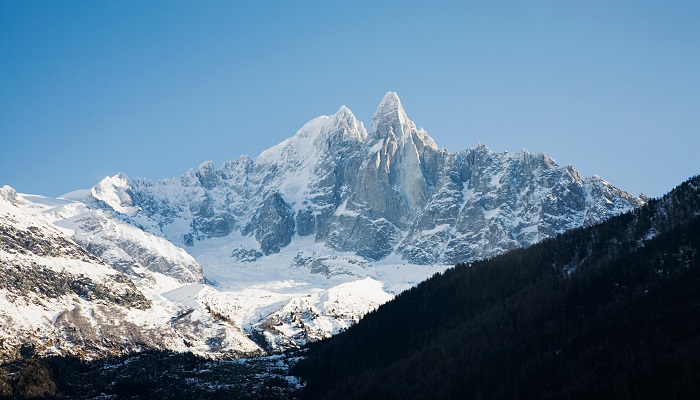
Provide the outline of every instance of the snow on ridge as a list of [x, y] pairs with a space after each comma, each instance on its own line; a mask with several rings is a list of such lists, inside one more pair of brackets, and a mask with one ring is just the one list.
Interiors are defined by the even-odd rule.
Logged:
[[322, 129], [331, 117], [323, 115], [315, 118], [305, 124], [299, 129], [295, 135], [263, 151], [256, 157], [255, 161], [261, 163], [272, 163], [277, 162], [282, 159], [293, 157], [298, 160], [308, 155], [313, 149], [312, 143], [319, 135]]
[[186, 251], [167, 240], [147, 232], [133, 225], [111, 217], [107, 211], [100, 209], [91, 209], [81, 202], [64, 199], [54, 199], [41, 196], [22, 194], [19, 198], [23, 200], [17, 211], [25, 214], [32, 224], [42, 223], [47, 228], [61, 232], [84, 247], [97, 246], [94, 248], [107, 249], [99, 256], [106, 262], [128, 263], [134, 265], [146, 263], [152, 265], [164, 265], [170, 263], [173, 267], [172, 274], [178, 273], [183, 281], [203, 281], [201, 267]]
[[116, 211], [126, 214], [130, 211], [131, 207], [130, 200], [126, 192], [129, 187], [128, 179], [126, 175], [122, 173], [119, 173], [115, 175], [106, 177], [91, 189], [90, 194], [96, 199], [102, 201], [111, 207]]

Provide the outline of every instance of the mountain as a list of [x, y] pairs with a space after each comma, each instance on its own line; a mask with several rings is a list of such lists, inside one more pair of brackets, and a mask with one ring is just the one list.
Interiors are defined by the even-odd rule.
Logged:
[[302, 399], [357, 399], [361, 398], [414, 399], [489, 398], [692, 398], [697, 395], [700, 366], [700, 195], [700, 175], [686, 181], [664, 197], [632, 211], [587, 228], [578, 228], [525, 249], [514, 250], [489, 260], [461, 264], [402, 293], [343, 333], [312, 345], [294, 372], [308, 381]]
[[279, 252], [297, 238], [311, 237], [330, 251], [349, 252], [370, 261], [382, 260], [393, 254], [405, 262], [414, 264], [451, 263], [489, 257], [511, 249], [530, 245], [575, 227], [588, 226], [643, 204], [645, 199], [631, 196], [598, 177], [583, 178], [572, 166], [560, 167], [547, 155], [527, 153], [494, 153], [484, 146], [455, 153], [439, 149], [433, 139], [409, 119], [396, 93], [389, 92], [380, 103], [368, 131], [344, 105], [335, 115], [316, 118], [305, 125], [292, 137], [262, 153], [255, 159], [243, 156], [216, 169], [211, 161], [202, 163], [197, 171], [191, 170], [181, 178], [155, 182], [118, 175], [102, 181], [80, 200], [125, 215], [150, 232], [185, 247], [213, 238], [241, 235], [255, 240], [237, 240], [242, 246], [233, 254], [243, 262]]
[[[142, 348], [173, 349], [221, 357], [285, 350], [337, 334], [396, 295], [453, 264], [492, 257], [512, 249], [529, 246], [575, 228], [592, 225], [645, 204], [646, 198], [631, 196], [598, 177], [583, 178], [572, 166], [560, 166], [544, 154], [496, 153], [483, 146], [454, 153], [439, 148], [433, 139], [409, 119], [398, 96], [390, 91], [381, 101], [368, 130], [344, 105], [333, 115], [310, 120], [293, 136], [253, 158], [242, 156], [217, 168], [209, 160], [178, 178], [153, 181], [119, 174], [104, 179], [90, 189], [75, 191], [56, 199], [20, 194], [5, 188], [7, 216], [3, 220], [8, 229], [22, 229], [20, 237], [39, 241], [48, 232], [91, 256], [106, 271], [132, 283], [139, 294], [152, 302], [143, 315], [154, 315], [162, 341], [125, 344], [126, 352]], [[40, 330], [61, 339], [52, 316], [73, 306], [53, 304], [45, 310]], [[37, 300], [47, 304], [59, 297], [89, 303], [95, 299], [74, 292], [50, 293]], [[43, 352], [69, 352], [37, 339], [30, 339]], [[38, 269], [44, 271], [53, 259], [42, 256]], [[20, 256], [0, 249], [8, 263]], [[21, 215], [26, 227], [15, 226], [14, 214]]]
[[[186, 281], [201, 279], [201, 268], [185, 252], [128, 224], [113, 226], [116, 222], [97, 212], [85, 211], [83, 205], [36, 197], [34, 202], [27, 201], [8, 186], [0, 188], [0, 231], [1, 235], [0, 264], [0, 360], [4, 362], [19, 358], [23, 353], [49, 355], [71, 355], [89, 359], [150, 350], [188, 351], [202, 355], [233, 357], [259, 355], [263, 352], [240, 328], [221, 322], [215, 312], [222, 300], [228, 308], [231, 304], [216, 291], [198, 283], [184, 284], [159, 272], [150, 272], [149, 268], [157, 269], [166, 264], [165, 257], [170, 256], [173, 262], [182, 261], [195, 271], [185, 276]], [[60, 222], [73, 221], [76, 227], [96, 233], [92, 238], [82, 233], [75, 235], [80, 241], [74, 240], [55, 225], [47, 221], [60, 215], [69, 218]], [[180, 298], [170, 289], [179, 288], [190, 293], [186, 300]], [[181, 271], [174, 268], [166, 271], [180, 277]], [[108, 265], [104, 260], [114, 263], [118, 268]], [[113, 243], [113, 238], [124, 250]]]

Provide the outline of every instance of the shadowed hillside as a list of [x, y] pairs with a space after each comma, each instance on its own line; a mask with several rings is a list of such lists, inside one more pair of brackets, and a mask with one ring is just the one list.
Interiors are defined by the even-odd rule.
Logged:
[[551, 398], [694, 398], [700, 390], [700, 178], [696, 175], [665, 196], [633, 212], [616, 217], [594, 227], [574, 230], [526, 249], [516, 250], [486, 261], [459, 265], [398, 296], [340, 336], [310, 346], [308, 358], [297, 366], [296, 372], [309, 380], [304, 398], [322, 399]]

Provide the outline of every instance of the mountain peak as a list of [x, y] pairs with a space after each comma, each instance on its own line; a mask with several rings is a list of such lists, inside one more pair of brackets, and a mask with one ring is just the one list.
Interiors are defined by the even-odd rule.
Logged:
[[367, 135], [363, 124], [355, 116], [350, 109], [343, 104], [335, 114], [330, 117], [330, 123], [325, 128], [326, 131], [343, 131], [343, 137], [351, 137], [360, 141], [364, 141]]
[[401, 103], [397, 93], [392, 91], [388, 91], [383, 98], [381, 102], [379, 107], [381, 108], [382, 106], [389, 107], [400, 107]]
[[344, 105], [342, 105], [336, 113], [335, 115], [341, 116], [342, 115], [344, 116], [349, 115], [353, 115], [352, 111], [346, 106]]
[[217, 186], [221, 179], [217, 176], [213, 161], [203, 161], [200, 165], [196, 174], [197, 177], [203, 187], [210, 190]]
[[17, 193], [15, 189], [10, 186], [6, 185], [0, 187], [0, 198], [2, 198], [10, 202], [11, 203], [13, 203], [17, 201]]
[[405, 112], [401, 103], [401, 101], [396, 92], [389, 91], [385, 95], [379, 105], [375, 113], [374, 119], [380, 116], [396, 116], [398, 117], [405, 116]]
[[[370, 130], [371, 133], [378, 136], [385, 136], [388, 132], [387, 128], [393, 126], [400, 127], [409, 121], [401, 102], [396, 92], [390, 92], [392, 91], [386, 93], [375, 112], [372, 122]], [[393, 133], [397, 134], [400, 132], [395, 132]]]
[[344, 105], [342, 105], [337, 112], [329, 117], [331, 124], [336, 123], [339, 121], [357, 121], [355, 116], [349, 108]]
[[133, 205], [130, 197], [128, 191], [130, 188], [128, 178], [126, 174], [120, 172], [113, 176], [108, 176], [104, 178], [96, 185], [90, 189], [90, 195], [95, 199], [103, 202], [116, 211], [126, 214], [130, 211], [127, 209]]

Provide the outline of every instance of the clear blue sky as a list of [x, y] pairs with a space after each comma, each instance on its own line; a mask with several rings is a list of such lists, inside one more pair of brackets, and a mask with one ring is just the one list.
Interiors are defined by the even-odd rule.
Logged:
[[309, 119], [334, 112], [345, 103], [368, 127], [374, 110], [386, 91], [397, 91], [410, 118], [429, 132], [439, 145], [455, 152], [482, 143], [494, 150], [545, 152], [561, 164], [574, 164], [585, 176], [597, 174], [628, 192], [659, 196], [700, 169], [700, 1], [459, 1], [442, 3], [401, 1], [336, 2], [248, 1], [4, 1], [0, 1], [0, 185], [9, 184], [21, 192], [56, 196], [76, 189], [90, 187], [103, 177], [122, 171], [130, 176], [157, 179], [179, 176], [206, 159], [218, 164], [243, 154], [253, 156], [293, 134]]

